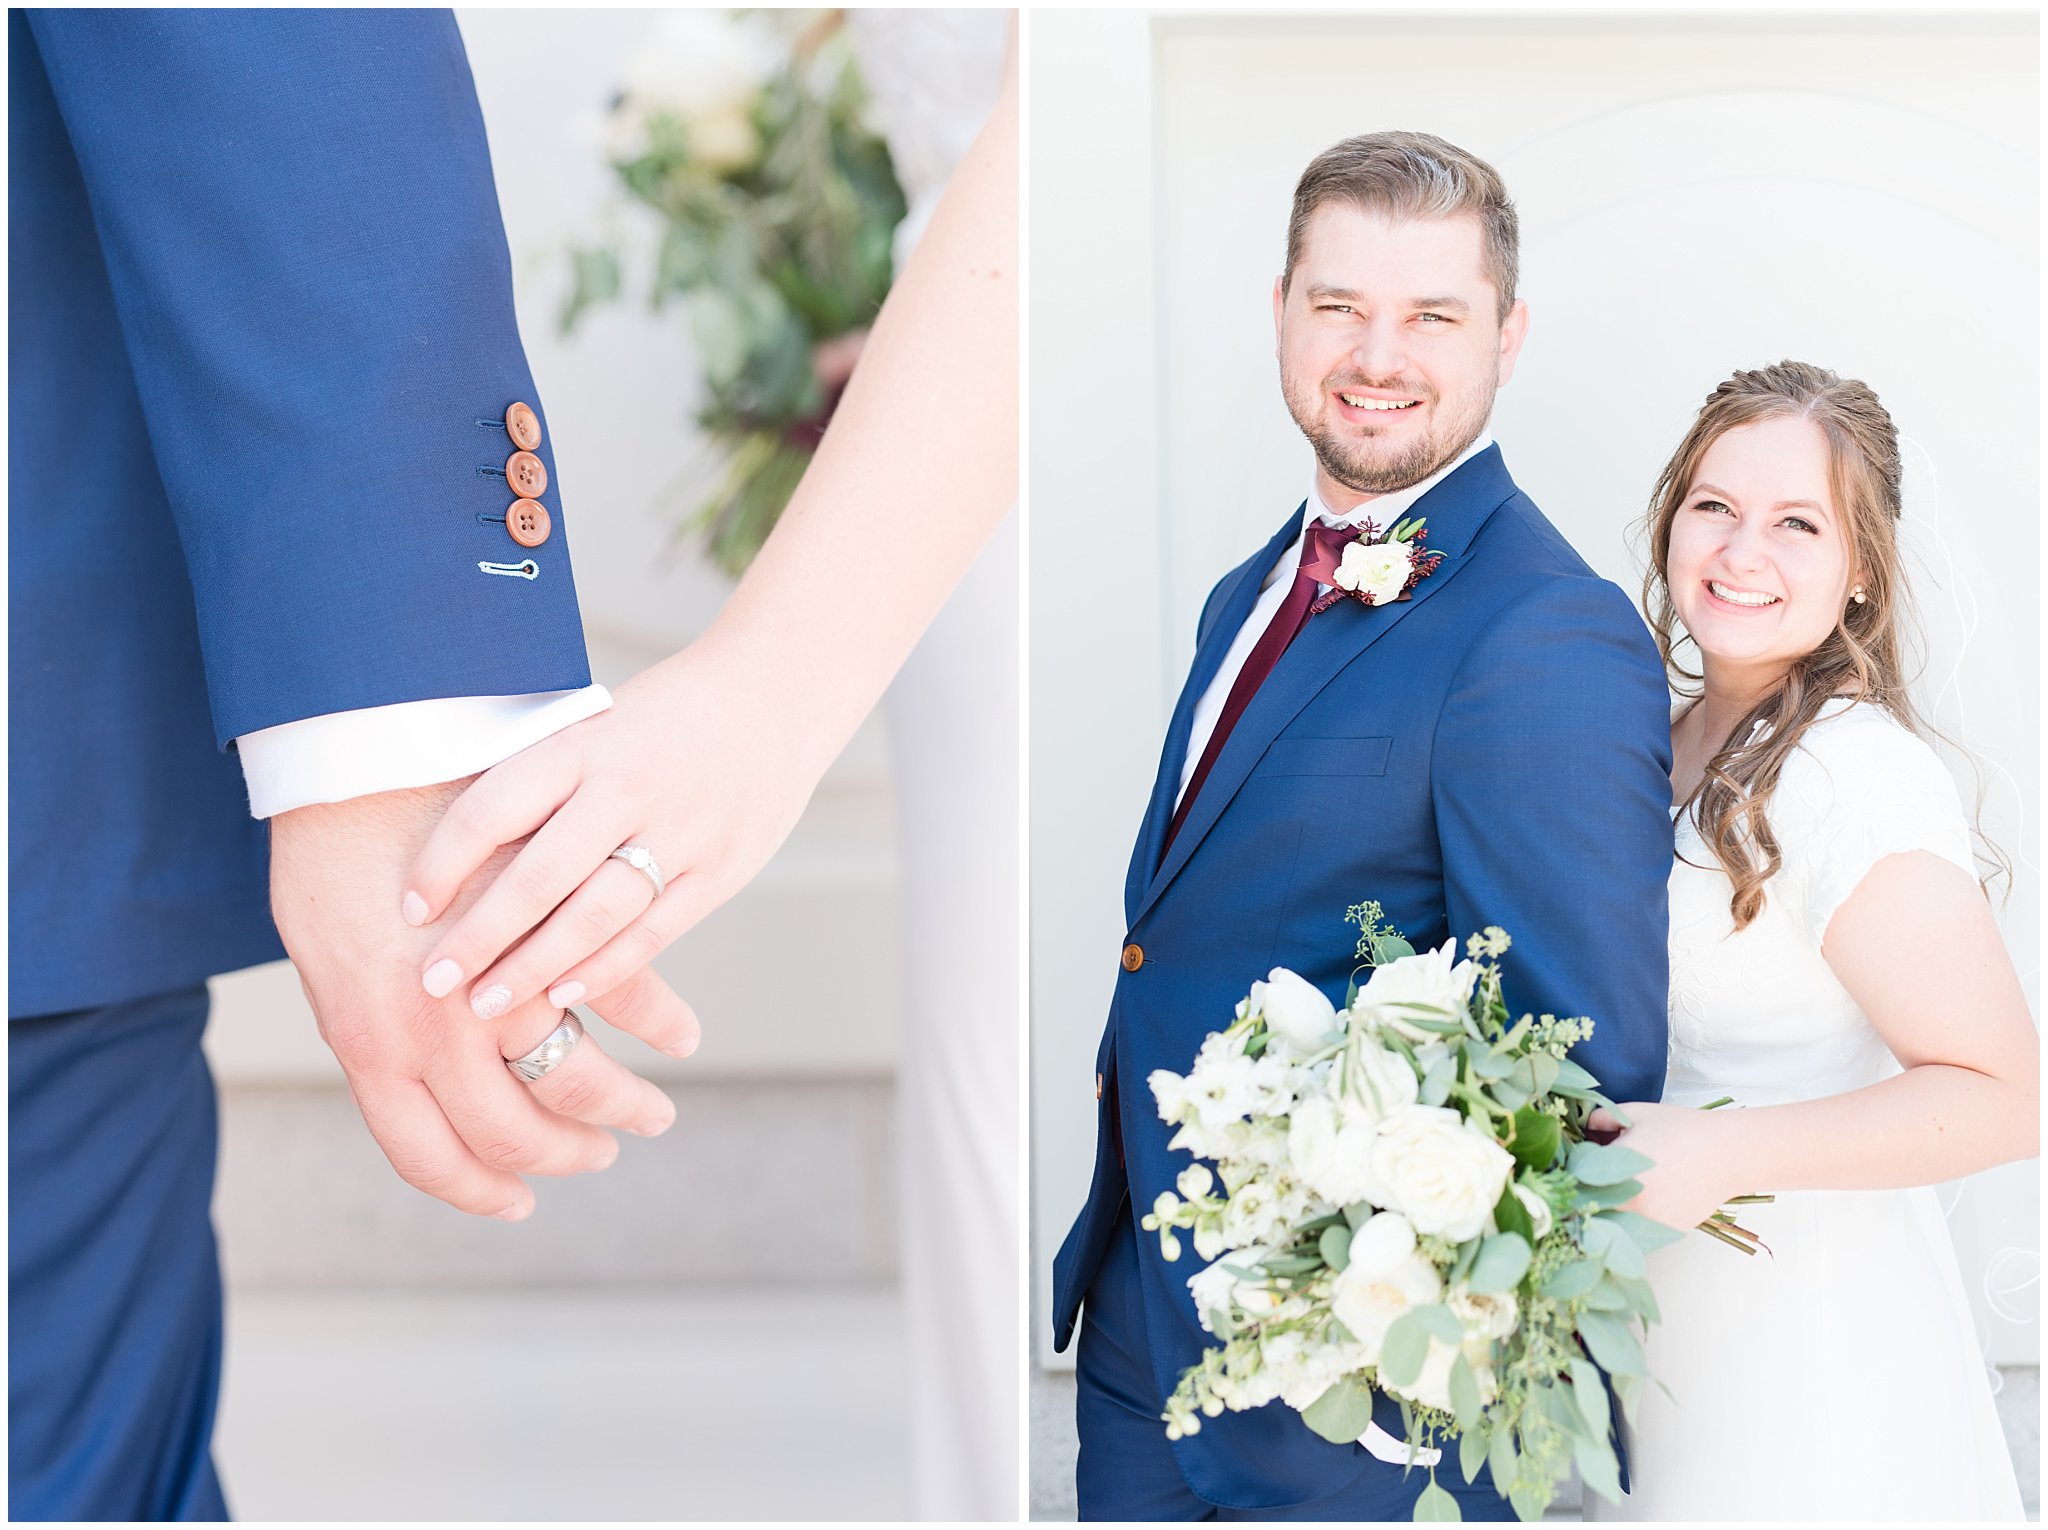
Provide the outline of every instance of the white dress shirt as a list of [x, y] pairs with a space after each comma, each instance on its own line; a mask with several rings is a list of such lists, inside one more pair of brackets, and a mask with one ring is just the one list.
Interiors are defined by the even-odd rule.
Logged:
[[1329, 509], [1321, 497], [1316, 474], [1312, 478], [1299, 534], [1266, 574], [1257, 602], [1234, 638], [1217, 673], [1196, 706], [1176, 797], [1176, 808], [1204, 752], [1237, 677], [1292, 586], [1312, 517], [1334, 527], [1347, 527], [1370, 519], [1384, 532], [1406, 515], [1416, 502], [1453, 471], [1492, 444], [1489, 430], [1485, 430], [1447, 465], [1415, 485], [1366, 500], [1343, 514]]
[[337, 802], [362, 795], [453, 780], [487, 769], [561, 729], [607, 709], [612, 702], [607, 688], [595, 684], [581, 689], [520, 695], [431, 699], [322, 715], [258, 730], [236, 739], [254, 818], [264, 819], [302, 805]]

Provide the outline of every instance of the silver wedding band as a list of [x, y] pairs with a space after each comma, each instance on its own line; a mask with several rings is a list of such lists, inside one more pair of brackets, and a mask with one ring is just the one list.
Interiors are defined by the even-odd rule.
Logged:
[[658, 900], [664, 892], [664, 881], [655, 858], [646, 848], [631, 843], [622, 845], [613, 851], [608, 858], [621, 861], [643, 874], [650, 883], [654, 897]]
[[558, 1067], [573, 1051], [584, 1034], [584, 1027], [572, 1012], [564, 1011], [562, 1023], [537, 1046], [519, 1058], [506, 1060], [507, 1067], [525, 1082], [533, 1084]]

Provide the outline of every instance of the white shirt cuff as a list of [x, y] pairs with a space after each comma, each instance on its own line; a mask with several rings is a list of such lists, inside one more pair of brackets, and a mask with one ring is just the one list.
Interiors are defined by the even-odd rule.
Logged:
[[594, 684], [581, 689], [520, 695], [422, 700], [318, 716], [259, 730], [236, 739], [254, 818], [263, 819], [302, 806], [454, 780], [487, 769], [560, 730], [609, 708], [612, 699], [604, 686]]

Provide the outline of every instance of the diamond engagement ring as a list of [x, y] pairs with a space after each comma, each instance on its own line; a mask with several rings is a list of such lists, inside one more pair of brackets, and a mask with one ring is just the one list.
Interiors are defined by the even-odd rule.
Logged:
[[664, 891], [664, 881], [654, 857], [646, 848], [631, 844], [625, 844], [611, 852], [608, 858], [622, 861], [643, 874], [651, 885], [654, 897], [658, 900]]
[[573, 1051], [584, 1034], [584, 1027], [572, 1012], [564, 1011], [561, 1024], [537, 1046], [519, 1058], [506, 1060], [507, 1067], [526, 1083], [536, 1082], [558, 1067]]

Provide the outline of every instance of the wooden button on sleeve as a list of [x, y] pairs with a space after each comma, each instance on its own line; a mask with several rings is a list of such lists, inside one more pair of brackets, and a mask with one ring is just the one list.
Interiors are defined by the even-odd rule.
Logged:
[[1134, 943], [1124, 946], [1121, 959], [1124, 970], [1133, 973], [1140, 969], [1145, 959], [1143, 949]]
[[505, 417], [506, 430], [516, 446], [523, 451], [532, 452], [542, 441], [542, 433], [536, 414], [525, 402], [515, 402], [508, 407]]
[[523, 547], [532, 548], [545, 543], [551, 533], [551, 518], [544, 505], [533, 499], [518, 499], [507, 509], [506, 526], [514, 541]]
[[505, 465], [507, 480], [518, 495], [525, 499], [537, 499], [547, 486], [548, 476], [544, 465], [538, 457], [527, 451], [513, 453]]

